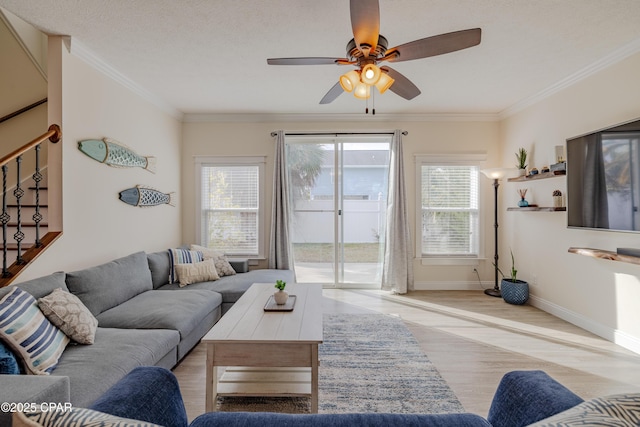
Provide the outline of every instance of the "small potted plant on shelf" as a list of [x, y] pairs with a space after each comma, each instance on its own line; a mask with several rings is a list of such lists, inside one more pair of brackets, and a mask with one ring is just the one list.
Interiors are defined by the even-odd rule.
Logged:
[[519, 148], [518, 152], [516, 153], [515, 154], [517, 161], [516, 167], [518, 168], [520, 176], [524, 176], [526, 174], [527, 162], [527, 153], [526, 149], [522, 148]]
[[275, 286], [276, 289], [278, 289], [274, 294], [274, 299], [277, 305], [285, 305], [288, 299], [288, 294], [289, 293], [284, 290], [286, 286], [286, 282], [285, 282], [281, 280], [277, 280]]
[[515, 267], [515, 262], [513, 252], [511, 251], [512, 266], [511, 267], [510, 277], [508, 279], [498, 267], [498, 270], [502, 276], [501, 287], [501, 293], [505, 302], [517, 305], [521, 305], [527, 302], [529, 295], [529, 289], [528, 282], [516, 279], [518, 270]]

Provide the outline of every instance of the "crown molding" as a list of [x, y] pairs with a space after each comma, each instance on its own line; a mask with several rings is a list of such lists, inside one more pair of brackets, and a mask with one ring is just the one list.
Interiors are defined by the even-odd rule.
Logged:
[[183, 120], [183, 113], [173, 107], [158, 97], [142, 87], [124, 75], [107, 63], [79, 41], [70, 37], [65, 37], [65, 44], [69, 52], [73, 55], [81, 59], [89, 65], [128, 89], [139, 96], [166, 113], [179, 120]]
[[502, 111], [498, 114], [499, 120], [503, 120], [575, 84], [625, 59], [630, 56], [640, 52], [640, 37], [597, 61], [587, 66], [532, 96], [524, 99], [509, 107]]
[[289, 122], [402, 122], [442, 122], [446, 121], [457, 122], [494, 122], [499, 120], [498, 115], [493, 113], [406, 113], [369, 115], [357, 113], [332, 114], [274, 113], [186, 113], [183, 118], [183, 122], [191, 123], [204, 122]]

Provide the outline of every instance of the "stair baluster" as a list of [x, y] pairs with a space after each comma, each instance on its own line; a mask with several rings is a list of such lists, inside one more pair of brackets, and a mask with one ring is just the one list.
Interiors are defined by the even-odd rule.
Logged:
[[15, 241], [17, 242], [17, 251], [16, 264], [21, 265], [25, 264], [25, 263], [22, 257], [22, 242], [25, 236], [22, 230], [21, 209], [21, 200], [24, 195], [24, 191], [21, 187], [21, 170], [22, 156], [18, 156], [16, 159], [17, 183], [13, 193], [16, 199], [17, 213], [17, 229], [13, 236]]
[[3, 186], [2, 209], [2, 215], [0, 216], [0, 220], [2, 224], [2, 228], [3, 232], [2, 234], [3, 246], [2, 245], [3, 253], [3, 260], [2, 277], [6, 278], [12, 276], [7, 267], [7, 225], [10, 220], [10, 216], [7, 209], [7, 202], [6, 198], [7, 192], [7, 166], [6, 164], [2, 166]]
[[40, 211], [40, 182], [42, 181], [43, 177], [40, 171], [40, 156], [41, 144], [38, 144], [35, 148], [36, 163], [35, 170], [33, 175], [33, 179], [35, 183], [35, 212], [32, 218], [35, 224], [35, 247], [42, 247], [42, 243], [40, 239], [40, 222], [42, 221], [43, 217]]

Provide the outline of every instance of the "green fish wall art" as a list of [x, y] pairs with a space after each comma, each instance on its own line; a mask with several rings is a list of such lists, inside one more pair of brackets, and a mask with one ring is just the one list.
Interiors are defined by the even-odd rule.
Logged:
[[119, 193], [119, 199], [125, 203], [133, 206], [142, 207], [149, 207], [167, 204], [171, 206], [175, 206], [174, 201], [174, 193], [164, 193], [148, 187], [138, 185], [135, 187], [124, 190]]
[[142, 156], [118, 142], [108, 138], [104, 138], [101, 140], [91, 139], [78, 141], [78, 149], [91, 158], [97, 161], [113, 167], [125, 168], [126, 167], [140, 167], [150, 172], [155, 173], [156, 167], [156, 158], [152, 156]]

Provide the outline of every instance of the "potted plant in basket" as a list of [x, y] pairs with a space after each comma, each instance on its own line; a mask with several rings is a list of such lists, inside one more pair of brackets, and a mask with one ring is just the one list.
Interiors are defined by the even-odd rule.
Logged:
[[515, 154], [517, 161], [516, 167], [518, 168], [520, 176], [524, 176], [526, 174], [527, 160], [527, 153], [526, 149], [522, 148], [519, 148], [518, 152], [516, 153]]
[[288, 292], [284, 290], [286, 286], [286, 282], [285, 282], [281, 280], [277, 280], [275, 286], [276, 289], [278, 289], [274, 294], [274, 299], [277, 305], [285, 305], [288, 299]]
[[505, 302], [517, 305], [521, 305], [527, 302], [529, 295], [529, 289], [528, 282], [517, 279], [517, 270], [515, 267], [515, 262], [513, 252], [510, 251], [512, 260], [511, 273], [509, 278], [505, 277], [504, 273], [498, 268], [498, 270], [502, 276], [501, 287], [501, 293]]

